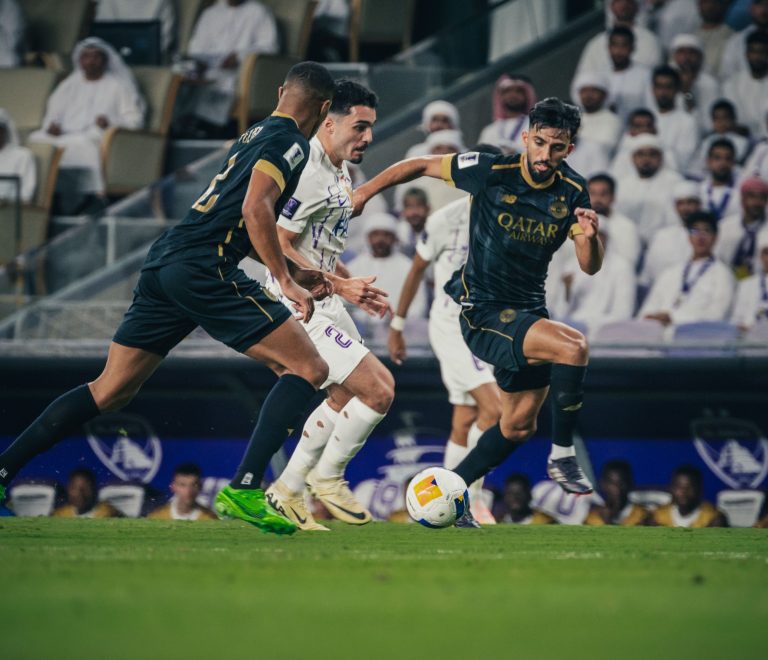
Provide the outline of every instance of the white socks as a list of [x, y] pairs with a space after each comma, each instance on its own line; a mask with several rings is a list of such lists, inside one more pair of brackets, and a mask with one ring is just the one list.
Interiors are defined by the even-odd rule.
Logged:
[[552, 444], [551, 449], [549, 456], [549, 460], [555, 460], [567, 457], [574, 457], [576, 454], [575, 450], [575, 446], [565, 447], [559, 446], [561, 445]]
[[311, 413], [304, 426], [300, 440], [294, 452], [279, 479], [292, 493], [303, 493], [307, 474], [318, 461], [321, 456], [336, 423], [339, 414], [331, 408], [326, 400]]
[[[476, 422], [474, 422], [468, 431], [466, 453], [469, 453], [477, 444], [484, 431], [479, 428]], [[471, 484], [468, 484], [468, 490], [470, 498], [470, 502], [481, 502], [484, 479], [484, 477], [481, 477]]]
[[475, 421], [471, 426], [468, 432], [467, 441], [467, 450], [470, 451], [476, 446], [479, 439], [482, 435], [485, 432], [479, 428]]
[[370, 408], [358, 398], [354, 396], [338, 414], [333, 432], [316, 466], [315, 474], [321, 479], [328, 479], [341, 478], [347, 465], [362, 447], [372, 431], [385, 416]]
[[444, 456], [444, 467], [450, 470], [454, 470], [458, 465], [462, 461], [469, 451], [467, 447], [459, 445], [451, 440], [447, 441]]

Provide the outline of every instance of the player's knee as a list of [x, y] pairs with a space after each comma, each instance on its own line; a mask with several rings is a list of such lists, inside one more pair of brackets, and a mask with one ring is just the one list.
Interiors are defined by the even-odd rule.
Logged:
[[483, 404], [478, 406], [477, 423], [480, 428], [485, 429], [492, 427], [499, 422], [501, 415], [501, 407], [500, 402], [495, 402], [492, 404]]
[[366, 405], [380, 414], [386, 414], [390, 407], [394, 398], [394, 379], [391, 373], [384, 367], [374, 381], [372, 386], [366, 391], [364, 395], [359, 397]]
[[587, 341], [582, 333], [574, 331], [568, 338], [562, 348], [559, 362], [566, 364], [579, 365], [583, 365], [588, 362], [589, 352]]
[[112, 412], [119, 411], [130, 403], [139, 391], [139, 388], [130, 388], [126, 387], [114, 390], [107, 390], [92, 387], [91, 392], [98, 409], [102, 412]]
[[522, 443], [528, 440], [535, 432], [537, 428], [536, 419], [531, 417], [531, 419], [521, 420], [506, 421], [502, 419], [500, 423], [500, 430], [505, 439], [514, 443]]
[[329, 367], [325, 360], [318, 355], [304, 365], [302, 369], [303, 373], [299, 374], [319, 390], [328, 378], [329, 371]]

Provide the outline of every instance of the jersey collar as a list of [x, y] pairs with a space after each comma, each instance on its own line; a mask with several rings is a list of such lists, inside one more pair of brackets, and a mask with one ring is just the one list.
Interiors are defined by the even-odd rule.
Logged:
[[292, 116], [286, 113], [280, 112], [276, 110], [271, 113], [271, 116], [273, 116], [290, 119], [291, 120], [296, 124], [296, 125], [298, 129], [298, 121]]
[[534, 181], [530, 174], [528, 167], [527, 154], [523, 153], [521, 157], [521, 173], [524, 180], [529, 186], [535, 189], [544, 189], [550, 187], [554, 182], [558, 171], [556, 170], [547, 180], [540, 182]]

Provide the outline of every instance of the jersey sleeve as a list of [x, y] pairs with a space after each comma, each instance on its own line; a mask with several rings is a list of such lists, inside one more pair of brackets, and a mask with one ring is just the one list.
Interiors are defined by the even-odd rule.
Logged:
[[281, 193], [285, 190], [288, 181], [294, 176], [299, 175], [308, 156], [308, 144], [303, 144], [288, 135], [275, 137], [256, 157], [253, 169], [261, 172], [273, 179], [280, 189]]
[[568, 234], [568, 238], [572, 239], [576, 236], [584, 233], [578, 222], [575, 212], [575, 208], [581, 208], [592, 209], [587, 190], [583, 188], [575, 195], [570, 219], [571, 223]]
[[492, 170], [492, 166], [499, 156], [477, 152], [467, 152], [460, 154], [445, 155], [442, 162], [441, 177], [449, 184], [475, 195], [482, 189]]

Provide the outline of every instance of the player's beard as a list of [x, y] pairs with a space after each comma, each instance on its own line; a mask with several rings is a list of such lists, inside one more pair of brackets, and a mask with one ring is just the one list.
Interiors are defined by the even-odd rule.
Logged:
[[[531, 177], [535, 182], [540, 183], [548, 179], [552, 174], [554, 170], [549, 162], [538, 161], [532, 164], [530, 162], [528, 166], [529, 173]], [[543, 164], [547, 165], [548, 169], [544, 172], [540, 172], [534, 169], [534, 164]]]

